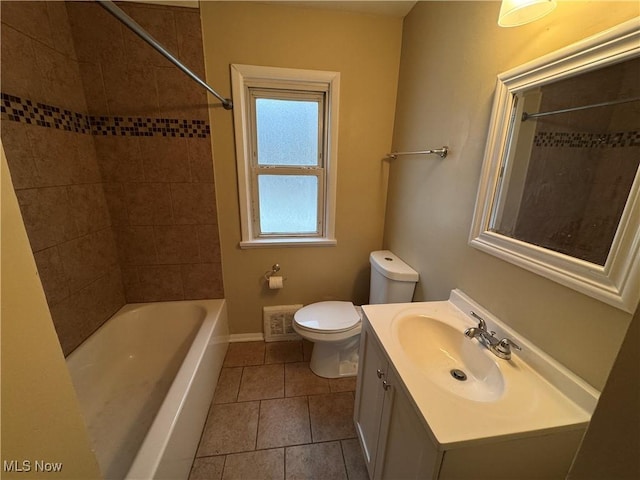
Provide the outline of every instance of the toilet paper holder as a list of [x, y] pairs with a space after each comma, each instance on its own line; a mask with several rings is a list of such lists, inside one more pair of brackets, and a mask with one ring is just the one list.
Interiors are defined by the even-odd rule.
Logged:
[[[270, 277], [276, 275], [280, 270], [280, 266], [276, 262], [271, 268], [271, 270], [265, 272], [264, 277], [267, 282], [269, 282]], [[284, 281], [287, 278], [283, 278]]]

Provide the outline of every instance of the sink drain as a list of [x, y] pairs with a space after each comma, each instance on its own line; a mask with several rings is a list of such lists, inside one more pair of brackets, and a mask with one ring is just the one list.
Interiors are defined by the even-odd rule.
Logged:
[[459, 381], [464, 381], [467, 379], [467, 375], [461, 370], [457, 369], [453, 369], [449, 371], [453, 378]]

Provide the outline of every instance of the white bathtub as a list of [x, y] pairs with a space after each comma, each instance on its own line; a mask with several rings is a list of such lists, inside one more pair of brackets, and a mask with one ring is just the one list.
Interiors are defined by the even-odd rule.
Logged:
[[67, 357], [67, 363], [102, 474], [107, 479], [187, 479], [192, 464], [227, 348], [229, 338], [225, 300], [203, 300], [126, 305]]

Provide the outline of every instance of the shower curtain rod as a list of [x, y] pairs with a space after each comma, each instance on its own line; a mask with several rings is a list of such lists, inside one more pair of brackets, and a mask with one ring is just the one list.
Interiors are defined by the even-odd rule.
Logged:
[[640, 101], [640, 97], [634, 97], [632, 98], [615, 100], [611, 101], [588, 105], [575, 107], [564, 109], [552, 111], [536, 113], [528, 114], [530, 113], [524, 112], [522, 114], [522, 121], [533, 119], [540, 117], [581, 110], [599, 107], [622, 104], [636, 101]]
[[231, 99], [226, 99], [218, 93], [204, 81], [194, 73], [172, 54], [161, 44], [156, 40], [137, 23], [110, 0], [96, 0], [101, 6], [123, 23], [130, 29], [175, 65], [187, 75], [207, 90], [218, 99], [222, 102], [223, 107], [227, 110], [231, 110], [233, 106]]

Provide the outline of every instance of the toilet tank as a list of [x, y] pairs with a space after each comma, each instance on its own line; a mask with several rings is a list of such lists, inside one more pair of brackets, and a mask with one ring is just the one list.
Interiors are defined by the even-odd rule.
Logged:
[[412, 302], [415, 286], [419, 278], [418, 273], [394, 254], [386, 249], [382, 251], [375, 251], [370, 254], [371, 273], [370, 280], [370, 293], [369, 304], [398, 303]]

